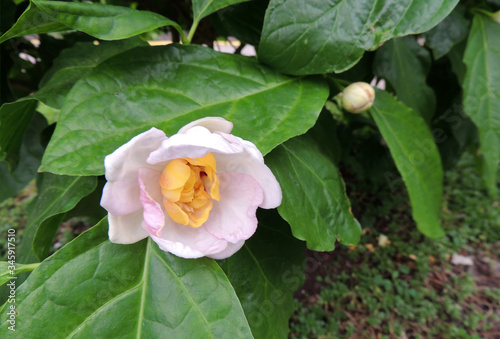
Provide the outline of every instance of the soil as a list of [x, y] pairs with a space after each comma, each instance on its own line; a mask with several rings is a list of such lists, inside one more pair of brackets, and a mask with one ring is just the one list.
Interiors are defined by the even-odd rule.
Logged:
[[[484, 289], [493, 287], [500, 288], [500, 258], [496, 256], [493, 260], [491, 253], [500, 253], [500, 244], [495, 244], [488, 255], [479, 249], [477, 253], [468, 253], [462, 250], [461, 255], [473, 257], [473, 266], [457, 265], [451, 265], [452, 269], [445, 269], [439, 265], [435, 265], [425, 282], [428, 287], [434, 289], [439, 293], [443, 290], [444, 286], [450, 285], [452, 276], [460, 277], [470, 272], [474, 279], [478, 293], [474, 293], [472, 297], [466, 299], [465, 303], [473, 306], [488, 318], [494, 313], [500, 318], [500, 305], [492, 303], [486, 294], [481, 293]], [[350, 274], [354, 268], [367, 264], [362, 260], [355, 261], [348, 259], [347, 252], [353, 248], [340, 247], [333, 252], [322, 253], [306, 250], [307, 261], [310, 269], [306, 269], [306, 279], [304, 285], [296, 292], [294, 297], [306, 306], [316, 304], [322, 287], [327, 284], [323, 281], [318, 281], [317, 276], [333, 276], [343, 273]], [[344, 313], [348, 319], [340, 324], [340, 331], [344, 332], [348, 325], [354, 324], [357, 330], [350, 338], [366, 338], [366, 333], [370, 333], [370, 338], [379, 338], [384, 334], [380, 326], [374, 326], [367, 323], [368, 313], [363, 309], [348, 311], [344, 308], [337, 310]], [[428, 331], [420, 325], [409, 323], [405, 330], [407, 334], [399, 338], [414, 338], [418, 333], [425, 339]], [[486, 331], [477, 330], [476, 334], [485, 339], [500, 339], [500, 322], [495, 322], [491, 328]], [[412, 268], [415, 264], [409, 259], [396, 256], [395, 260]], [[400, 279], [411, 280], [411, 270], [408, 276], [401, 275]], [[393, 312], [390, 317], [394, 319], [398, 315]], [[395, 339], [399, 337], [392, 334], [388, 336]], [[316, 262], [314, 265], [308, 263]]]

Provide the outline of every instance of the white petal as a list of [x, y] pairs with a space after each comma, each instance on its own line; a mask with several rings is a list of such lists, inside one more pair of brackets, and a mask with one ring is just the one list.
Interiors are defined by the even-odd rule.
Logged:
[[245, 242], [244, 240], [241, 241], [235, 244], [230, 243], [225, 250], [221, 251], [221, 252], [206, 256], [213, 259], [217, 259], [218, 260], [228, 258], [241, 249]]
[[243, 152], [244, 147], [241, 143], [233, 144], [229, 142], [221, 135], [212, 133], [204, 127], [200, 126], [196, 126], [186, 131], [184, 134], [176, 134], [167, 140], [163, 141], [160, 147], [149, 155], [147, 159], [148, 163], [164, 166], [169, 161], [174, 159], [186, 157], [197, 158], [205, 156], [208, 152], [228, 154], [234, 154]]
[[137, 242], [147, 237], [148, 233], [142, 228], [143, 214], [143, 210], [139, 210], [135, 212], [127, 215], [119, 216], [115, 216], [111, 214], [108, 214], [109, 233], [109, 238], [111, 242], [119, 244], [129, 244]]
[[155, 128], [151, 128], [151, 129], [134, 137], [128, 142], [120, 147], [105, 158], [106, 179], [109, 181], [116, 181], [120, 180], [131, 173], [137, 172], [138, 169], [142, 167], [151, 167], [146, 161], [148, 154], [160, 146], [162, 142], [167, 138], [164, 132]]
[[264, 159], [259, 149], [251, 142], [230, 134], [222, 133], [217, 133], [224, 137], [226, 140], [233, 144], [240, 144], [244, 147], [246, 151], [252, 155], [255, 159], [261, 163], [264, 163]]
[[172, 253], [180, 257], [187, 258], [197, 258], [221, 252], [228, 246], [228, 242], [216, 238], [209, 233], [202, 227], [196, 229], [191, 227], [175, 223], [167, 217], [162, 237], [158, 237], [150, 233], [151, 238], [157, 243], [162, 250]]
[[277, 207], [281, 204], [282, 198], [282, 192], [279, 184], [271, 170], [264, 164], [262, 155], [255, 145], [250, 142], [231, 135], [220, 134], [234, 144], [237, 142], [246, 150], [244, 152], [235, 154], [214, 154], [217, 162], [217, 168], [218, 172], [236, 172], [246, 174], [254, 178], [260, 185], [264, 192], [264, 199], [260, 207], [268, 209]]
[[129, 214], [143, 208], [139, 199], [139, 187], [137, 183], [137, 173], [131, 173], [122, 177], [119, 181], [111, 182], [107, 182], [104, 187], [100, 205], [110, 213], [116, 216]]
[[232, 173], [221, 173], [219, 176], [221, 198], [219, 202], [214, 202], [214, 206], [210, 213], [209, 219], [203, 225], [209, 233], [217, 238], [226, 240], [232, 243], [236, 243], [249, 238], [254, 234], [258, 223], [256, 215], [256, 210], [263, 200], [263, 191], [259, 184], [251, 177], [244, 174], [230, 172]]
[[196, 126], [200, 126], [204, 127], [212, 132], [220, 131], [218, 132], [230, 133], [233, 127], [233, 123], [223, 118], [219, 117], [206, 117], [194, 121], [188, 124], [181, 128], [178, 132], [180, 134], [184, 134], [190, 129]]
[[163, 140], [167, 139], [164, 132], [153, 128], [133, 138], [127, 143], [123, 145], [105, 158], [105, 166], [107, 183], [104, 188], [100, 205], [110, 213], [116, 216], [128, 214], [143, 208], [139, 199], [140, 193], [137, 177], [139, 168], [144, 167], [154, 167], [146, 162], [147, 156], [160, 145]]

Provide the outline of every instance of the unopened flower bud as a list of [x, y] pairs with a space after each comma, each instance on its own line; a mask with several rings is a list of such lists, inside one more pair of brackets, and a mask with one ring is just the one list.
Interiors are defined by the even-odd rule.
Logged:
[[374, 101], [375, 97], [375, 92], [372, 86], [367, 83], [363, 82], [355, 82], [345, 88], [341, 96], [342, 107], [347, 111], [353, 113], [360, 113], [365, 111], [369, 109], [372, 105]]

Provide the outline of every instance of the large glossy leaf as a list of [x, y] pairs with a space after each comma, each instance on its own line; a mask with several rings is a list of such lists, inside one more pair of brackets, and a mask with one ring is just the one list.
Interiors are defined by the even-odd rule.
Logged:
[[199, 22], [202, 18], [207, 16], [227, 6], [231, 5], [248, 0], [192, 0], [193, 10], [193, 21]]
[[174, 44], [169, 46], [136, 48], [116, 56], [95, 68], [93, 72], [79, 81], [70, 92], [60, 115], [59, 122], [43, 159], [41, 170], [55, 173], [73, 175], [98, 175], [104, 173], [103, 158], [136, 135], [153, 127], [164, 130], [168, 135], [172, 135], [182, 126], [198, 118], [209, 116], [222, 116], [234, 123], [234, 134], [255, 143], [264, 154], [291, 137], [303, 133], [313, 125], [328, 95], [327, 87], [322, 79], [287, 77], [258, 64], [253, 58], [220, 53], [200, 46], [187, 46]]
[[305, 277], [304, 268], [305, 259], [303, 243], [292, 237], [288, 224], [273, 210], [259, 210], [258, 220], [259, 224], [257, 231], [245, 244], [242, 249], [231, 257], [223, 261], [221, 265], [234, 288], [241, 302], [254, 337], [258, 339], [286, 338], [289, 330], [289, 319], [293, 313], [293, 296], [296, 290], [302, 286]]
[[478, 128], [480, 140], [480, 148], [484, 165], [483, 170], [483, 175], [490, 194], [494, 196], [498, 195], [497, 178], [498, 166], [500, 162], [500, 24], [485, 15], [477, 14], [474, 18], [472, 27], [470, 32], [464, 57], [464, 61], [467, 67], [464, 83], [464, 110], [471, 118]]
[[13, 37], [29, 34], [37, 34], [61, 30], [69, 28], [81, 31], [100, 39], [107, 40], [114, 40], [127, 38], [165, 26], [172, 26], [180, 32], [183, 32], [178, 24], [156, 13], [145, 11], [140, 11], [125, 7], [87, 3], [36, 0], [32, 0], [29, 8], [11, 30], [6, 33], [0, 40], [0, 42]]
[[459, 5], [441, 22], [431, 30], [425, 33], [424, 36], [426, 39], [426, 44], [432, 49], [434, 58], [437, 59], [445, 55], [457, 44], [466, 38], [469, 26], [469, 22], [465, 17], [465, 10], [464, 6]]
[[392, 38], [427, 31], [436, 25], [452, 11], [459, 0], [422, 1], [418, 0], [385, 0], [381, 1], [363, 0], [346, 0], [342, 1], [326, 0], [313, 0], [304, 2], [300, 0], [272, 0], [266, 13], [259, 51], [259, 60], [282, 72], [293, 74], [311, 74], [343, 71], [353, 66], [362, 56], [365, 50], [373, 50], [381, 43]]
[[15, 169], [19, 160], [19, 153], [25, 132], [32, 118], [36, 108], [36, 101], [30, 100], [21, 100], [11, 103], [6, 103], [0, 107], [0, 160], [5, 160], [9, 165], [11, 171]]
[[12, 38], [32, 34], [40, 34], [67, 30], [70, 29], [47, 14], [39, 9], [34, 3], [30, 3], [28, 7], [11, 28], [0, 37], [0, 43]]
[[71, 48], [63, 50], [60, 54], [54, 61], [52, 68], [46, 73], [39, 84], [40, 90], [36, 92], [34, 97], [49, 106], [55, 108], [61, 108], [66, 95], [76, 82], [79, 79], [105, 60], [115, 55], [132, 48], [148, 44], [139, 38], [132, 38], [130, 39], [108, 42], [102, 42], [97, 46], [90, 42], [83, 42], [77, 43]]
[[[38, 195], [29, 210], [27, 224], [23, 234], [23, 239], [19, 247], [18, 256], [19, 261], [25, 263], [37, 262], [46, 256], [58, 227], [63, 217], [62, 213], [70, 210], [84, 197], [89, 194], [95, 189], [97, 182], [96, 177], [78, 177], [60, 176], [49, 173], [42, 173], [38, 179]], [[36, 233], [37, 247], [33, 246]]]
[[[444, 235], [439, 219], [441, 207], [443, 174], [440, 157], [429, 127], [420, 115], [397, 100], [387, 92], [377, 91], [374, 105], [370, 111], [378, 127], [388, 146], [395, 163], [405, 183], [408, 190], [412, 207], [412, 214], [419, 230], [429, 237], [438, 237]], [[394, 186], [388, 182], [389, 185]]]
[[430, 69], [431, 61], [431, 57], [429, 51], [418, 44], [414, 37], [402, 37], [404, 38], [393, 39], [385, 43], [382, 47], [377, 50], [374, 63], [374, 73], [378, 76], [387, 80], [392, 86], [396, 92], [398, 99], [409, 107], [420, 113], [428, 123], [434, 114], [436, 99], [433, 89], [426, 84], [426, 79]]
[[[71, 242], [42, 263], [16, 291], [16, 331], [31, 339], [46, 338], [48, 333], [55, 338], [251, 338], [250, 330], [235, 292], [221, 269], [213, 260], [205, 259], [192, 260], [179, 258], [161, 251], [155, 243], [147, 239], [132, 245], [120, 245], [109, 242], [107, 220], [103, 221]], [[8, 337], [7, 312], [2, 312], [0, 320], [0, 337]]]
[[306, 241], [309, 249], [320, 251], [333, 251], [337, 239], [344, 244], [358, 244], [361, 229], [359, 224], [350, 211], [350, 203], [346, 195], [344, 183], [334, 162], [328, 157], [322, 154], [312, 139], [306, 136], [300, 136], [286, 142], [275, 149], [266, 159], [267, 163], [270, 167], [280, 183], [283, 193], [283, 201], [278, 210], [280, 214], [291, 226], [293, 235], [299, 239]]

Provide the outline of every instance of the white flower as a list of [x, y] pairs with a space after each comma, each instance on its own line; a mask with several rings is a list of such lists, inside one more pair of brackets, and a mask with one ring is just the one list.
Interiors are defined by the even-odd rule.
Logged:
[[109, 235], [111, 243], [130, 244], [149, 236], [164, 250], [185, 258], [196, 258], [205, 256], [217, 259], [227, 258], [240, 249], [248, 238], [252, 236], [257, 227], [256, 207], [274, 208], [280, 205], [282, 197], [280, 186], [273, 174], [265, 164], [261, 153], [252, 143], [230, 134], [233, 124], [222, 118], [208, 117], [193, 122], [180, 129], [178, 133], [168, 138], [163, 131], [153, 128], [135, 137], [105, 158], [106, 182], [100, 204], [108, 211]]

